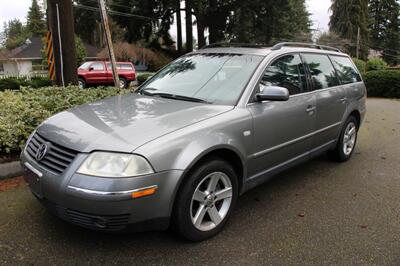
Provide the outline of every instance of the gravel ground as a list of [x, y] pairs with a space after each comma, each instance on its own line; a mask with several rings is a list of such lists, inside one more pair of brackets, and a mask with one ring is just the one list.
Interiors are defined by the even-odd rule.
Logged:
[[39, 204], [23, 183], [18, 187], [14, 184], [0, 194], [0, 265], [35, 264], [39, 265], [58, 264], [78, 264], [197, 265], [201, 264], [218, 265], [259, 265], [400, 265], [400, 209], [400, 101], [369, 98], [367, 118], [360, 132], [357, 149], [352, 159], [348, 163], [338, 164], [330, 161], [324, 156], [287, 171], [271, 181], [247, 193], [241, 197], [233, 216], [223, 232], [213, 239], [200, 243], [188, 243], [168, 232], [157, 232], [123, 235], [111, 235], [89, 231], [65, 223], [49, 215]]

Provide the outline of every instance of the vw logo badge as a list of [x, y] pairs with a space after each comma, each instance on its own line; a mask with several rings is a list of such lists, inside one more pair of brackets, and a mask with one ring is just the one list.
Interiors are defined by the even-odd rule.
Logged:
[[43, 159], [47, 153], [48, 152], [48, 148], [47, 144], [43, 143], [45, 144], [41, 144], [36, 152], [36, 153], [35, 157], [37, 161], [39, 161]]

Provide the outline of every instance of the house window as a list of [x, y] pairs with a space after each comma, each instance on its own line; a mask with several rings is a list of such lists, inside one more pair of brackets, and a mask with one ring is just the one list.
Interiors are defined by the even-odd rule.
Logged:
[[0, 73], [4, 73], [4, 67], [3, 62], [0, 62]]

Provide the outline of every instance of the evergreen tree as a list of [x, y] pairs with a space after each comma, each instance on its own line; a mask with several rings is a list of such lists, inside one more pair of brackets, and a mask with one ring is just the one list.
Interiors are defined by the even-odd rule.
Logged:
[[332, 12], [329, 25], [330, 26], [330, 30], [338, 34], [342, 38], [350, 40], [352, 44], [351, 54], [354, 55], [356, 54], [356, 50], [357, 36], [358, 29], [360, 29], [360, 54], [363, 59], [366, 59], [368, 55], [368, 45], [369, 41], [368, 22], [368, 0], [332, 0], [331, 10]]
[[[99, 43], [101, 39], [99, 35], [101, 34], [99, 31], [100, 13], [85, 9], [81, 8], [74, 8], [74, 25], [75, 33], [81, 38], [83, 42], [88, 43], [92, 45], [96, 45], [100, 46], [103, 45]], [[81, 5], [89, 6], [94, 8], [98, 8], [98, 4], [97, 1], [89, 0], [74, 0], [74, 4]]]
[[18, 19], [14, 19], [4, 23], [3, 31], [1, 34], [2, 46], [3, 46], [8, 49], [12, 49], [17, 47], [24, 43], [29, 36], [27, 33], [25, 26]]
[[399, 64], [400, 46], [400, 25], [399, 21], [400, 9], [400, 4], [395, 0], [370, 0], [369, 9], [370, 25], [372, 49], [383, 51], [383, 58], [390, 64]]
[[41, 36], [45, 33], [47, 28], [46, 26], [46, 22], [44, 19], [44, 15], [39, 6], [37, 2], [37, 0], [32, 0], [32, 3], [30, 8], [29, 9], [27, 17], [27, 24], [26, 26], [28, 31], [30, 35], [35, 36]]
[[309, 14], [306, 8], [304, 0], [281, 0], [278, 5], [276, 1], [271, 0], [267, 1], [237, 1], [235, 5], [236, 8], [229, 18], [230, 23], [227, 32], [232, 40], [240, 42], [273, 43], [284, 40], [291, 41], [303, 41], [307, 42], [311, 40], [311, 35]]

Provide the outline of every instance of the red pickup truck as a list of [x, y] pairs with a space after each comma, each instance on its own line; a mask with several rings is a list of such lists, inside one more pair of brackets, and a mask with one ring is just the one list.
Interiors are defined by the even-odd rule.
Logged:
[[[114, 84], [113, 79], [112, 72], [111, 63], [106, 61], [89, 61], [82, 64], [78, 69], [78, 79], [80, 88], [84, 88], [90, 85], [107, 85]], [[134, 66], [131, 62], [117, 62], [117, 72], [119, 77], [120, 83], [120, 88], [127, 88], [130, 82], [136, 80], [136, 74]]]

